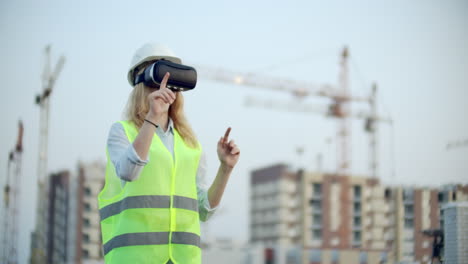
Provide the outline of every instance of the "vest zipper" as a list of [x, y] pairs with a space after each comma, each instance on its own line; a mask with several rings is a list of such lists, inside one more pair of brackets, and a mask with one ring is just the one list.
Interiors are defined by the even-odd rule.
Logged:
[[174, 132], [174, 151], [174, 155], [170, 155], [172, 154], [166, 149], [171, 158], [172, 162], [171, 178], [170, 191], [171, 204], [170, 205], [170, 224], [169, 247], [169, 256], [171, 261], [174, 262], [173, 260], [172, 251], [172, 232], [173, 232], [175, 228], [176, 218], [175, 212], [173, 206], [174, 199], [175, 179], [175, 173], [177, 160], [176, 158], [177, 136], [175, 130]]

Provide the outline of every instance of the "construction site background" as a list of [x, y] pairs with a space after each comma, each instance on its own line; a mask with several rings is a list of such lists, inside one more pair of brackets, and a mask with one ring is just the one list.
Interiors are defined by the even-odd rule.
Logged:
[[229, 125], [233, 136], [242, 151], [241, 159], [229, 181], [220, 207], [210, 221], [203, 224], [202, 242], [204, 263], [301, 263], [429, 263], [432, 255], [445, 253], [445, 263], [464, 263], [466, 239], [466, 193], [468, 165], [467, 78], [468, 67], [467, 2], [462, 0], [411, 2], [400, 0], [391, 2], [366, 0], [314, 2], [239, 1], [213, 4], [207, 1], [183, 2], [115, 2], [86, 0], [72, 3], [57, 0], [43, 1], [3, 1], [0, 5], [0, 47], [2, 87], [0, 110], [4, 129], [0, 138], [0, 184], [3, 192], [0, 198], [0, 263], [102, 263], [102, 257], [96, 196], [103, 184], [106, 141], [111, 124], [120, 119], [131, 89], [126, 80], [129, 59], [137, 47], [148, 41], [163, 42], [199, 72], [196, 90], [184, 93], [186, 114], [203, 147], [208, 163], [206, 183], [212, 183], [217, 169], [216, 141]]

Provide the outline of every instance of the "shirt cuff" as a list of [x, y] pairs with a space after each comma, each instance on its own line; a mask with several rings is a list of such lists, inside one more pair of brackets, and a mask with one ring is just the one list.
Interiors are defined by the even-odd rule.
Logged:
[[206, 222], [215, 212], [218, 207], [212, 207], [209, 203], [208, 196], [208, 192], [202, 189], [199, 189], [198, 197], [199, 201], [199, 216], [201, 221]]
[[149, 159], [144, 160], [139, 157], [133, 145], [134, 144], [130, 144], [129, 151], [128, 149], [127, 155], [128, 159], [133, 163], [140, 166], [146, 165], [149, 161]]
[[204, 201], [204, 207], [207, 211], [208, 212], [212, 212], [216, 210], [219, 206], [219, 205], [215, 207], [211, 207], [208, 197], [208, 195], [207, 195], [205, 200]]

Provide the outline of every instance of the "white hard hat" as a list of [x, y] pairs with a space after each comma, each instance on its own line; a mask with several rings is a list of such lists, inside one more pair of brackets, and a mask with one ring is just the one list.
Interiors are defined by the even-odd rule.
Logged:
[[156, 60], [163, 59], [176, 63], [181, 63], [181, 59], [174, 54], [169, 48], [161, 44], [153, 43], [147, 43], [138, 49], [137, 49], [131, 61], [130, 67], [128, 73], [128, 80], [131, 86], [134, 87], [134, 70], [143, 63]]

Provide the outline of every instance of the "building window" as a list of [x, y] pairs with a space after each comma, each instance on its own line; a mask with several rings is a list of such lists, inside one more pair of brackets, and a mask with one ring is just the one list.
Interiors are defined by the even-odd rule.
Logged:
[[313, 197], [321, 197], [322, 195], [322, 184], [316, 183], [314, 183], [313, 186]]
[[413, 228], [414, 224], [413, 221], [414, 223], [413, 219], [407, 219], [409, 218], [405, 219], [404, 224], [405, 228]]
[[360, 199], [362, 195], [361, 194], [361, 186], [356, 185], [356, 186], [353, 187], [354, 193], [355, 200], [356, 199], [360, 200], [358, 199]]
[[360, 227], [361, 225], [361, 217], [353, 217], [353, 223], [354, 227]]
[[89, 203], [85, 203], [84, 206], [85, 211], [91, 211], [91, 205]]
[[322, 223], [322, 219], [321, 215], [313, 215], [313, 225], [321, 225]]
[[312, 239], [315, 240], [321, 240], [322, 238], [322, 230], [320, 229], [313, 229], [312, 232]]
[[353, 231], [353, 242], [360, 243], [361, 241], [361, 231]]
[[318, 183], [313, 183], [312, 186], [312, 200], [311, 198], [310, 203], [312, 210], [312, 218], [313, 216], [312, 223], [312, 240], [321, 240], [322, 238], [322, 200], [321, 202], [322, 194], [322, 184]]
[[90, 242], [90, 239], [88, 234], [83, 234], [83, 241], [86, 242]]
[[454, 190], [454, 192], [452, 192], [452, 201], [456, 201], [457, 199], [457, 194]]
[[413, 201], [413, 190], [409, 189], [404, 189], [403, 192], [403, 200], [406, 201]]
[[313, 249], [309, 251], [309, 262], [314, 263], [321, 263], [322, 259], [322, 254], [321, 250], [317, 249]]
[[301, 250], [297, 248], [290, 248], [287, 253], [286, 258], [286, 263], [291, 264], [297, 264], [301, 263]]
[[423, 255], [423, 259], [422, 257], [423, 262], [429, 262], [430, 258], [430, 256], [428, 255]]
[[359, 259], [361, 264], [364, 264], [368, 262], [368, 256], [367, 252], [360, 252], [360, 254]]
[[380, 262], [382, 263], [386, 263], [388, 260], [388, 253], [386, 252], [382, 252], [380, 255]]
[[85, 249], [83, 249], [82, 252], [83, 257], [85, 258], [89, 258], [89, 251]]
[[441, 203], [445, 202], [446, 200], [445, 201], [445, 196], [443, 192], [439, 192], [438, 195], [438, 202]]
[[317, 213], [321, 213], [321, 201], [313, 200], [311, 200], [310, 203], [314, 214]]
[[332, 250], [331, 253], [331, 262], [334, 263], [338, 263], [339, 261], [339, 251], [337, 250]]
[[385, 199], [390, 199], [392, 195], [391, 189], [387, 188], [386, 188], [384, 192]]
[[355, 202], [354, 205], [354, 214], [357, 215], [361, 214], [361, 203], [357, 202]]
[[91, 189], [88, 187], [86, 187], [84, 193], [85, 191], [85, 195], [87, 196], [90, 196], [91, 194]]
[[90, 227], [90, 220], [88, 218], [84, 218], [83, 221], [84, 226], [86, 227]]
[[430, 244], [429, 241], [424, 241], [423, 244], [423, 248], [428, 248]]
[[409, 204], [404, 206], [404, 213], [406, 217], [413, 217], [414, 215], [414, 208], [413, 204]]

